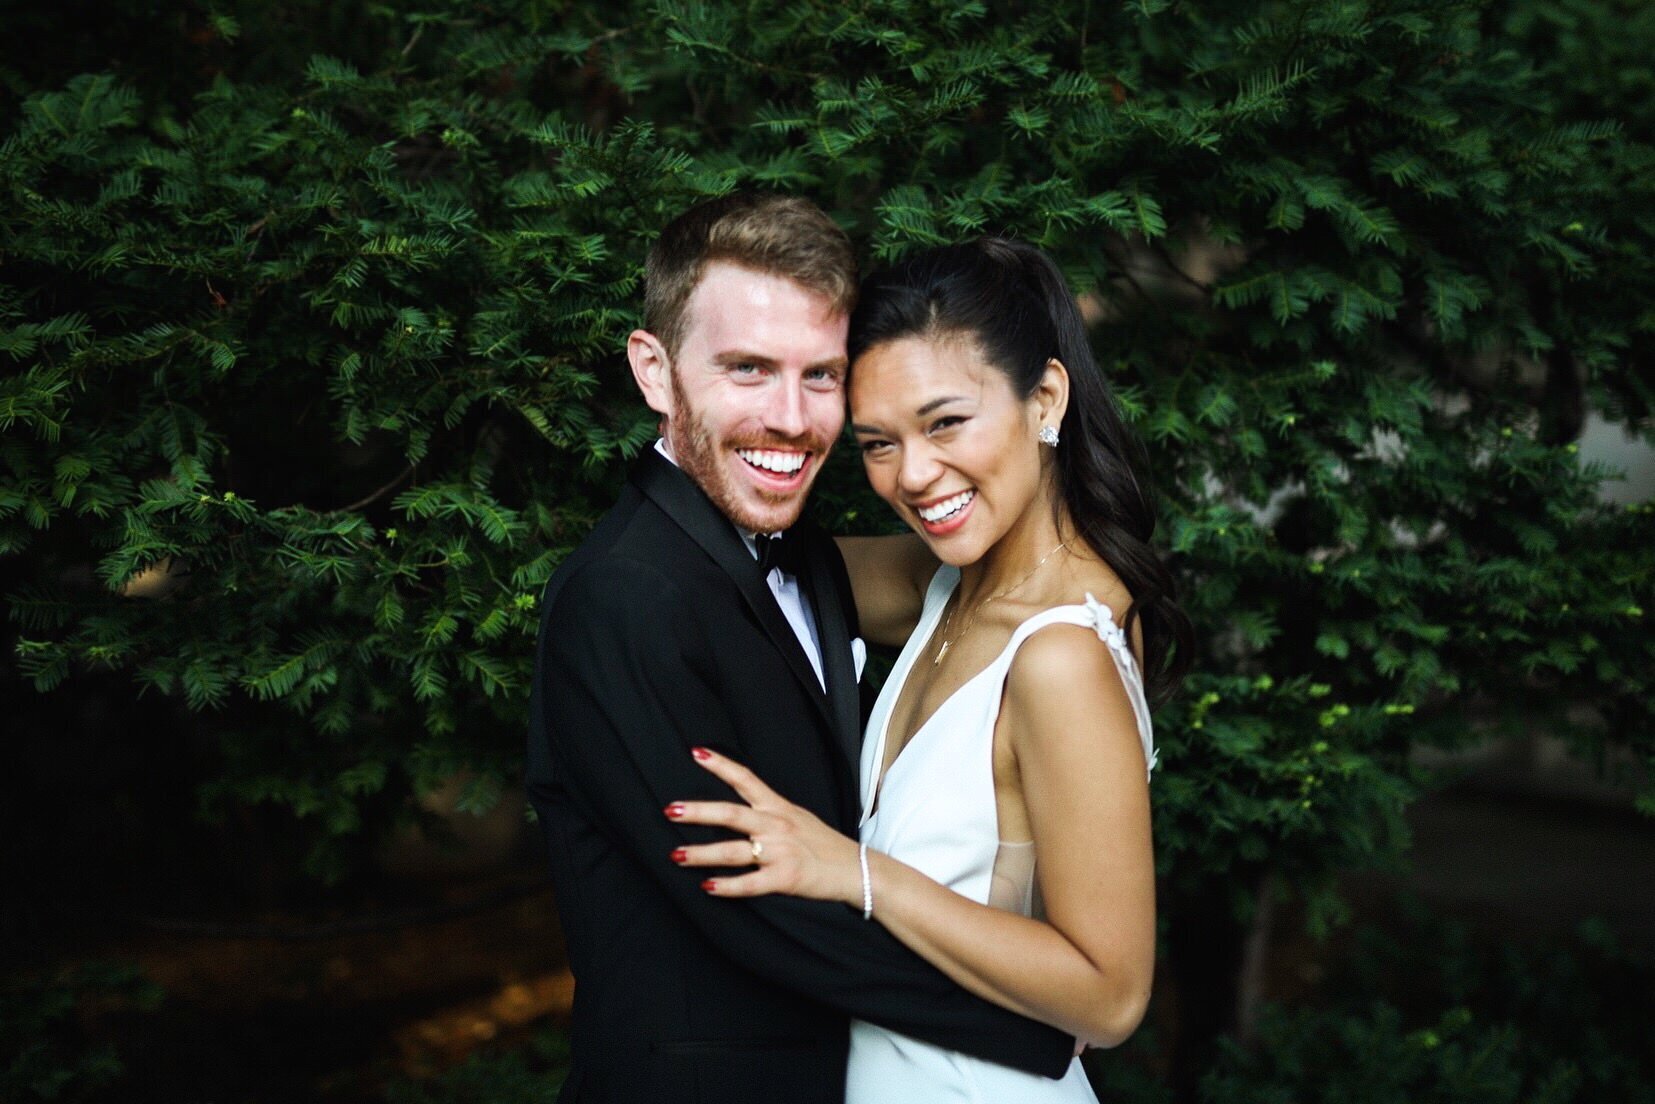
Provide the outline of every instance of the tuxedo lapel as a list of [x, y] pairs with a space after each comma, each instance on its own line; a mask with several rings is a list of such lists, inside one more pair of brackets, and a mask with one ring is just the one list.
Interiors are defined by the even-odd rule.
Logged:
[[835, 734], [841, 736], [836, 710], [824, 693], [810, 661], [754, 560], [735, 528], [688, 475], [654, 451], [646, 453], [632, 477], [638, 488], [698, 544], [735, 583], [742, 597]]
[[806, 542], [807, 551], [806, 568], [800, 581], [814, 608], [826, 682], [838, 740], [848, 763], [855, 764], [859, 757], [860, 734], [859, 697], [854, 661], [850, 648], [851, 630], [845, 618], [844, 598], [835, 582], [835, 573], [828, 557], [832, 539], [824, 534], [812, 534], [816, 538]]

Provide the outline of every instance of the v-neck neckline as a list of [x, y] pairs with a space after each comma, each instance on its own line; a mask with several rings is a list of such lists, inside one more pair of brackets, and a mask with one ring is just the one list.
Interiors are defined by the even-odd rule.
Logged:
[[906, 738], [889, 763], [884, 763], [891, 723], [915, 666], [937, 631], [945, 608], [958, 589], [961, 580], [956, 568], [954, 579], [947, 593], [931, 612], [922, 637], [898, 669], [892, 671], [892, 679], [901, 676], [891, 706], [880, 719], [879, 731], [875, 735], [876, 772], [861, 821], [865, 822], [876, 814], [886, 781], [897, 766], [942, 713], [966, 690], [1000, 664], [1017, 639], [1018, 634], [1030, 622], [1055, 609], [1062, 609], [1078, 604], [1066, 603], [1038, 611], [1015, 626], [1001, 650], [983, 667], [969, 676], [943, 699]]

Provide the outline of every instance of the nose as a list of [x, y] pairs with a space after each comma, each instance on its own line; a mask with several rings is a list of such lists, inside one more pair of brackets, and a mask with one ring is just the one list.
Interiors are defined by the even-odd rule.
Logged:
[[764, 422], [767, 430], [785, 438], [799, 438], [804, 436], [808, 427], [805, 405], [805, 396], [802, 381], [781, 376], [777, 381], [765, 410]]
[[908, 498], [918, 498], [937, 482], [942, 467], [929, 443], [922, 440], [904, 445], [898, 472], [898, 488]]

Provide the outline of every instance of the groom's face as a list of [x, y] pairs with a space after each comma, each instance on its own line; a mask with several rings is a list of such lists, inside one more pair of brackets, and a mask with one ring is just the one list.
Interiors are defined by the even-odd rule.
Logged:
[[650, 396], [652, 406], [665, 415], [668, 442], [679, 464], [737, 526], [760, 533], [784, 530], [797, 520], [809, 491], [843, 426], [848, 318], [825, 297], [793, 281], [724, 262], [709, 263], [687, 304], [685, 331], [677, 354], [669, 363], [664, 409]]

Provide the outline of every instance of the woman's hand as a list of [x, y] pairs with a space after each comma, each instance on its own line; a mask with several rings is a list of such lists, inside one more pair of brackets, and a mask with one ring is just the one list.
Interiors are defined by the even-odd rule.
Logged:
[[862, 895], [858, 843], [826, 825], [811, 812], [780, 797], [749, 769], [704, 747], [692, 749], [698, 764], [725, 782], [747, 803], [695, 801], [675, 802], [664, 813], [675, 822], [728, 828], [747, 838], [683, 847], [671, 856], [682, 867], [757, 868], [750, 873], [704, 880], [703, 889], [716, 896], [745, 897], [780, 894], [861, 905]]

